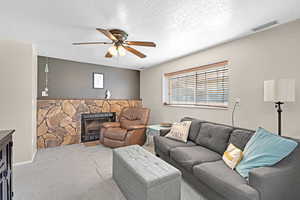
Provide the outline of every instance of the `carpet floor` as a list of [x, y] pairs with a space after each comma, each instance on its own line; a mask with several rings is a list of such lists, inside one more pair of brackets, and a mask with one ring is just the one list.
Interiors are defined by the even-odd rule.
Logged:
[[[37, 154], [33, 163], [17, 166], [14, 167], [14, 200], [126, 200], [118, 187], [112, 178], [112, 150], [101, 145], [87, 147], [82, 144], [78, 144], [46, 149], [40, 149]], [[182, 200], [205, 200], [201, 195], [186, 183], [182, 180]]]

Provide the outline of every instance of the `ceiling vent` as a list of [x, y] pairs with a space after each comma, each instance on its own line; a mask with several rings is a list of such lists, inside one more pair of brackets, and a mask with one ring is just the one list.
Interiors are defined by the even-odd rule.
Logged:
[[265, 24], [263, 24], [252, 29], [252, 31], [257, 32], [257, 31], [261, 31], [265, 29], [270, 28], [270, 27], [278, 24], [278, 21], [276, 20], [269, 22]]

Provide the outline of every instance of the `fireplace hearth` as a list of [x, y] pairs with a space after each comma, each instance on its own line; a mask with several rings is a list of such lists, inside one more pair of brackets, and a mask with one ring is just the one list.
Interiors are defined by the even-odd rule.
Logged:
[[92, 141], [99, 140], [99, 136], [101, 127], [101, 124], [105, 122], [115, 122], [116, 120], [116, 113], [114, 112], [100, 112], [102, 113], [83, 114], [81, 114], [81, 142], [88, 142]]

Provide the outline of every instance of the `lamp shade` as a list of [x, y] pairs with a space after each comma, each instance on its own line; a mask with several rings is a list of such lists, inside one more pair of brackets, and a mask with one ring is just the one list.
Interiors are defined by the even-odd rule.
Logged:
[[295, 80], [293, 79], [281, 79], [279, 80], [270, 80], [264, 81], [264, 101], [267, 102], [294, 102], [295, 100]]

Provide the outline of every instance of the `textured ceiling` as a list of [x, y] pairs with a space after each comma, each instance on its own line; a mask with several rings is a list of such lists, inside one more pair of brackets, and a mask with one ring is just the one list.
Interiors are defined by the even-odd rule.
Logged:
[[[0, 0], [0, 39], [8, 39], [32, 42], [37, 49], [39, 55], [104, 65], [138, 69], [142, 67], [149, 67], [208, 47], [226, 41], [251, 33], [250, 29], [273, 20], [278, 20], [280, 24], [300, 17], [300, 0], [294, 0], [28, 0], [24, 1], [16, 0]], [[158, 48], [135, 47], [149, 57], [141, 59], [129, 54], [123, 57], [118, 57], [111, 59], [103, 58], [110, 45], [88, 46], [72, 46], [71, 42], [96, 41], [109, 41], [96, 31], [95, 27], [106, 28], [120, 28], [129, 33], [129, 40], [138, 40], [153, 41], [157, 43]]]

